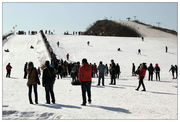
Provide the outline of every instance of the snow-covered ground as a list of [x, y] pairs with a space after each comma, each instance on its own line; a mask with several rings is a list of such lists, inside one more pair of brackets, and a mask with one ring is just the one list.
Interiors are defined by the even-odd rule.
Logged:
[[[43, 64], [45, 60], [49, 59], [45, 46], [39, 34], [34, 36], [26, 35], [16, 35], [10, 38], [3, 46], [3, 50], [8, 48], [11, 51], [8, 53], [3, 51], [3, 101], [2, 105], [3, 113], [2, 119], [94, 119], [170, 119], [178, 119], [178, 95], [177, 91], [178, 85], [177, 80], [172, 79], [171, 73], [169, 71], [171, 64], [177, 64], [177, 36], [167, 37], [150, 37], [146, 36], [144, 42], [142, 42], [141, 38], [115, 37], [83, 36], [61, 35], [46, 35], [52, 47], [58, 58], [66, 59], [66, 54], [69, 53], [71, 61], [80, 61], [85, 57], [91, 63], [95, 63], [98, 65], [100, 60], [104, 63], [110, 64], [110, 60], [114, 59], [115, 63], [120, 63], [121, 71], [120, 79], [117, 79], [117, 85], [109, 85], [110, 81], [110, 76], [105, 77], [105, 86], [97, 86], [97, 78], [92, 78], [92, 104], [85, 106], [79, 105], [82, 103], [81, 90], [80, 86], [72, 86], [70, 77], [55, 80], [54, 90], [56, 99], [56, 104], [49, 105], [45, 104], [45, 91], [42, 85], [38, 86], [38, 90], [39, 104], [35, 105], [30, 105], [28, 99], [28, 89], [26, 85], [27, 79], [23, 79], [23, 70], [25, 62], [33, 61], [35, 68]], [[137, 91], [135, 90], [138, 84], [138, 78], [131, 76], [132, 63], [135, 63], [136, 67], [142, 62], [150, 63], [158, 63], [161, 69], [161, 81], [147, 81], [148, 71], [144, 80], [147, 92]], [[13, 68], [11, 78], [5, 78], [6, 72], [5, 66], [10, 62]], [[142, 55], [137, 55], [137, 51], [140, 47], [142, 51]], [[168, 45], [168, 53], [165, 53], [165, 46]], [[57, 41], [60, 41], [60, 47], [57, 47]], [[121, 48], [122, 51], [118, 53], [117, 48]], [[87, 46], [87, 41], [90, 41], [90, 46]], [[32, 44], [35, 49], [29, 49]]]

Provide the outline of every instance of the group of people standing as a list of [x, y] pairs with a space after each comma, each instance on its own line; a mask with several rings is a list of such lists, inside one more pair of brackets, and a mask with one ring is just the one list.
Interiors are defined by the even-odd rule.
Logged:
[[[50, 95], [52, 100], [51, 102], [54, 104], [55, 104], [55, 97], [53, 89], [53, 87], [55, 80], [55, 76], [56, 78], [54, 70], [50, 65], [49, 61], [46, 61], [45, 64], [45, 66], [43, 70], [42, 79], [42, 85], [45, 89], [46, 99], [46, 103], [49, 104], [50, 104]], [[33, 62], [30, 62], [26, 65], [28, 65], [27, 70], [28, 78], [27, 85], [29, 90], [28, 95], [30, 104], [34, 104], [32, 100], [32, 87], [34, 90], [35, 100], [35, 104], [38, 104], [38, 98], [37, 85], [40, 85], [39, 75], [38, 71], [34, 66]]]
[[[87, 102], [86, 99], [86, 94], [87, 92], [88, 99], [88, 103], [91, 103], [91, 85], [92, 79], [95, 75], [96, 74], [98, 78], [98, 87], [101, 83], [101, 79], [102, 80], [102, 84], [104, 87], [104, 78], [107, 72], [109, 72], [111, 80], [109, 85], [116, 85], [116, 78], [119, 78], [120, 71], [120, 67], [118, 63], [116, 65], [113, 59], [108, 67], [106, 63], [106, 65], [104, 65], [102, 61], [100, 61], [98, 66], [96, 66], [95, 62], [93, 65], [88, 63], [86, 58], [85, 60], [85, 57], [82, 61], [82, 65], [80, 65], [80, 62], [70, 63], [66, 61], [60, 60], [56, 60], [52, 59], [51, 62], [47, 61], [45, 63], [44, 67], [42, 67], [43, 72], [42, 75], [42, 85], [45, 89], [46, 103], [49, 104], [51, 103], [55, 104], [55, 96], [53, 88], [55, 81], [56, 77], [56, 75], [58, 79], [60, 74], [61, 78], [65, 77], [69, 75], [72, 77], [72, 82], [78, 82], [80, 86], [81, 84], [82, 95], [82, 99], [83, 101], [81, 105], [85, 106]], [[34, 104], [32, 100], [32, 88], [34, 89], [35, 101], [36, 104], [38, 104], [38, 98], [37, 85], [40, 85], [40, 81], [39, 79], [41, 74], [40, 69], [40, 68], [36, 69], [34, 66], [33, 62], [32, 62], [27, 63], [26, 61], [24, 68], [24, 77], [25, 79], [28, 75], [28, 80], [27, 85], [29, 90], [28, 95], [30, 104]], [[139, 84], [136, 90], [140, 90], [139, 89], [142, 84], [143, 90], [141, 91], [146, 91], [145, 85], [144, 85], [143, 81], [148, 70], [149, 74], [148, 80], [153, 80], [153, 74], [155, 71], [156, 75], [156, 80], [160, 80], [160, 68], [158, 64], [157, 65], [156, 63], [154, 68], [151, 62], [147, 68], [146, 63], [144, 63], [140, 64], [136, 71], [135, 66], [133, 62], [132, 75], [133, 76], [139, 75]], [[174, 66], [172, 65], [170, 70], [168, 71], [172, 71], [173, 77], [174, 78], [177, 78], [177, 65]], [[7, 69], [7, 73], [6, 77], [10, 76], [11, 65], [9, 63], [6, 68]], [[176, 73], [176, 77], [174, 75], [175, 71]], [[62, 70], [65, 69], [65, 71]], [[93, 71], [95, 70], [96, 72]], [[51, 102], [50, 100], [51, 97]]]

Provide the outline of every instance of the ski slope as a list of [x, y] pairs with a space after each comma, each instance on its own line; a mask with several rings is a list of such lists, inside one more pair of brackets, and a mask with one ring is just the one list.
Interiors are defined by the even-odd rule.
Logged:
[[[11, 51], [8, 53], [3, 51], [3, 101], [2, 106], [3, 112], [2, 119], [30, 119], [34, 120], [41, 119], [88, 119], [92, 120], [99, 119], [153, 119], [178, 119], [178, 109], [177, 92], [178, 84], [177, 80], [172, 79], [171, 73], [169, 71], [171, 64], [177, 64], [177, 37], [173, 35], [170, 37], [145, 37], [145, 41], [142, 42], [141, 38], [120, 37], [86, 36], [60, 35], [46, 35], [49, 42], [58, 58], [66, 59], [66, 54], [70, 53], [70, 62], [80, 61], [81, 63], [82, 58], [87, 58], [88, 62], [99, 64], [99, 60], [110, 65], [110, 59], [114, 59], [115, 63], [119, 63], [122, 72], [119, 79], [117, 79], [117, 85], [109, 85], [110, 81], [110, 76], [105, 77], [105, 86], [97, 86], [98, 78], [92, 78], [92, 105], [81, 106], [82, 101], [81, 94], [81, 90], [80, 86], [72, 86], [70, 77], [56, 80], [54, 87], [55, 96], [56, 100], [56, 104], [51, 104], [49, 105], [45, 104], [45, 91], [42, 85], [38, 86], [38, 94], [39, 104], [35, 105], [30, 105], [28, 99], [28, 88], [26, 85], [27, 79], [23, 79], [23, 70], [25, 62], [33, 61], [35, 67], [41, 66], [45, 60], [49, 60], [47, 51], [40, 35], [16, 35], [9, 39], [3, 46], [3, 50], [8, 48]], [[145, 92], [135, 90], [138, 84], [138, 78], [131, 76], [132, 63], [135, 63], [136, 67], [142, 62], [146, 62], [149, 67], [149, 63], [153, 63], [153, 67], [157, 62], [161, 69], [161, 82], [147, 80], [148, 76], [148, 71], [144, 81], [147, 91]], [[6, 73], [5, 66], [10, 62], [13, 68], [11, 74], [11, 78], [5, 78]], [[136, 54], [139, 48], [142, 50], [141, 55]], [[168, 45], [168, 53], [165, 53], [165, 46]], [[117, 48], [121, 48], [121, 52], [117, 52]], [[57, 47], [57, 40], [60, 44], [60, 47]], [[87, 46], [87, 41], [90, 41], [90, 46]], [[32, 44], [35, 49], [29, 49]]]

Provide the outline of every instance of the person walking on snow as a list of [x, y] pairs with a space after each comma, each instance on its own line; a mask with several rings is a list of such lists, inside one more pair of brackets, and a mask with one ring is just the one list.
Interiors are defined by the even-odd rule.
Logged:
[[173, 78], [174, 79], [175, 79], [174, 74], [174, 73], [176, 69], [172, 64], [171, 67], [169, 71], [170, 72], [171, 70]]
[[142, 50], [138, 49], [138, 55], [141, 55], [141, 51]]
[[29, 100], [30, 104], [33, 104], [32, 99], [32, 95], [31, 97], [32, 91], [32, 86], [34, 90], [35, 99], [35, 103], [38, 104], [38, 97], [37, 88], [37, 84], [40, 85], [40, 80], [39, 79], [37, 70], [34, 66], [33, 62], [29, 62], [27, 71], [28, 75], [28, 80], [27, 85], [29, 89], [29, 94], [28, 92]]
[[168, 50], [168, 47], [167, 46], [165, 48], [167, 54]]
[[68, 52], [66, 56], [67, 60], [69, 60], [69, 54]]
[[12, 68], [9, 62], [8, 65], [6, 67], [7, 72], [6, 77], [9, 77], [10, 79], [11, 71]]
[[46, 103], [49, 104], [50, 104], [50, 96], [51, 94], [52, 103], [55, 104], [55, 97], [53, 89], [54, 84], [56, 75], [55, 74], [54, 69], [50, 67], [50, 65], [49, 61], [46, 61], [45, 64], [46, 68], [43, 70], [42, 79], [42, 84], [44, 88], [45, 86], [46, 99]]
[[85, 59], [82, 59], [82, 65], [79, 69], [78, 74], [78, 78], [81, 83], [82, 96], [83, 102], [81, 105], [84, 106], [86, 106], [86, 93], [87, 91], [88, 98], [88, 102], [91, 103], [91, 83], [92, 79], [91, 72], [91, 66], [88, 64], [87, 59], [83, 58]]
[[144, 86], [143, 80], [145, 76], [147, 68], [146, 63], [143, 63], [141, 66], [139, 73], [139, 84], [136, 90], [138, 91], [141, 85], [143, 86], [143, 90], [141, 91], [146, 91], [145, 84]]

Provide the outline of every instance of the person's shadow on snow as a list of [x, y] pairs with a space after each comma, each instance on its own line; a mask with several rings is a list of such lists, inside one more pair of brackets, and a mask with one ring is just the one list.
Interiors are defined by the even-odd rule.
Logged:
[[90, 105], [87, 107], [92, 107], [99, 108], [111, 111], [119, 112], [128, 113], [126, 114], [131, 114], [131, 112], [129, 110], [121, 108], [115, 107], [111, 107], [98, 105]]
[[36, 104], [39, 106], [47, 107], [57, 109], [61, 109], [62, 107], [69, 108], [81, 109], [81, 107], [70, 105], [56, 104]]

